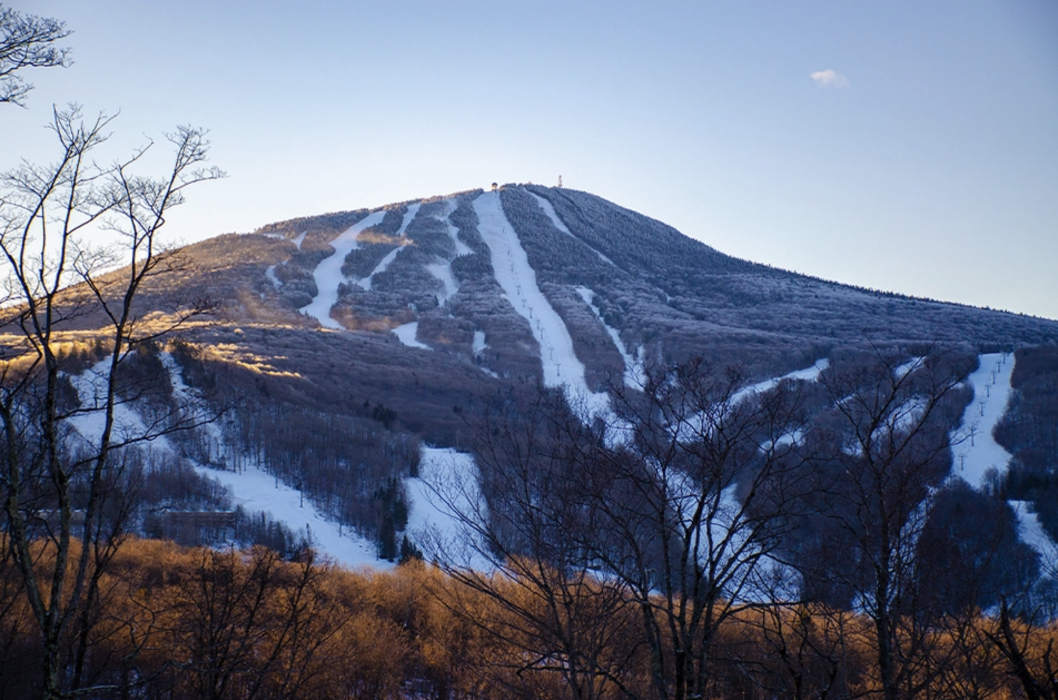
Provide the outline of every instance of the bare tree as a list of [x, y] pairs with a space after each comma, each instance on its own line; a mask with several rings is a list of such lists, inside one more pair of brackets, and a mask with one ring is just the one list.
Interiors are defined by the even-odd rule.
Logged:
[[[585, 420], [567, 407], [557, 392], [550, 401], [521, 403], [512, 408], [513, 419], [485, 424], [477, 451], [485, 500], [461, 499], [482, 504], [469, 520], [480, 543], [477, 547], [507, 578], [553, 594], [556, 601], [577, 600], [574, 586], [591, 577], [610, 595], [607, 618], [634, 622], [634, 629], [621, 630], [643, 648], [641, 677], [632, 684], [597, 661], [608, 656], [597, 653], [585, 670], [631, 697], [692, 698], [709, 692], [713, 645], [721, 625], [751, 599], [758, 583], [777, 562], [770, 558], [788, 524], [804, 460], [796, 446], [796, 430], [802, 417], [796, 385], [785, 381], [765, 391], [750, 388], [745, 371], [694, 361], [654, 371], [642, 391], [614, 390], [610, 419]], [[533, 621], [535, 628], [559, 636], [573, 630], [561, 627], [566, 617], [555, 615]], [[480, 589], [493, 580], [466, 567], [452, 573]], [[511, 601], [507, 588], [488, 591], [505, 606]], [[566, 659], [552, 669], [574, 669]], [[565, 574], [555, 586], [554, 570]]]
[[879, 686], [886, 700], [915, 697], [929, 682], [929, 670], [922, 667], [931, 633], [930, 617], [938, 612], [921, 596], [919, 542], [928, 517], [933, 493], [950, 469], [950, 437], [956, 427], [961, 404], [953, 399], [972, 367], [970, 358], [951, 351], [935, 348], [909, 362], [898, 354], [876, 350], [860, 360], [830, 369], [819, 378], [831, 407], [814, 434], [823, 456], [813, 470], [821, 497], [819, 514], [835, 526], [829, 546], [851, 552], [851, 560], [828, 568], [828, 575], [853, 596], [851, 602], [871, 619]]
[[613, 396], [616, 419], [610, 436], [585, 445], [580, 469], [586, 476], [596, 511], [592, 528], [593, 555], [604, 572], [627, 585], [640, 612], [641, 634], [649, 650], [653, 692], [658, 698], [701, 698], [711, 691], [714, 648], [721, 625], [754, 599], [780, 562], [772, 557], [797, 505], [805, 460], [798, 447], [797, 432], [803, 416], [798, 385], [785, 380], [772, 387], [751, 387], [746, 372], [738, 367], [718, 367], [697, 359], [652, 373], [641, 392], [614, 391]]
[[[182, 126], [167, 138], [175, 150], [170, 171], [160, 179], [140, 175], [135, 171], [152, 143], [110, 166], [98, 166], [93, 157], [106, 141], [112, 118], [105, 115], [85, 121], [77, 108], [55, 112], [50, 126], [61, 150], [57, 162], [43, 167], [25, 163], [0, 178], [0, 263], [4, 268], [0, 350], [0, 423], [2, 427], [3, 473], [0, 482], [10, 546], [43, 641], [43, 698], [61, 698], [70, 676], [64, 673], [64, 638], [92, 600], [99, 577], [122, 540], [127, 506], [120, 501], [123, 464], [131, 449], [171, 431], [202, 423], [203, 416], [163, 415], [147, 423], [119, 419], [130, 388], [122, 395], [119, 370], [137, 346], [170, 332], [204, 309], [200, 302], [174, 306], [167, 315], [145, 320], [138, 317], [135, 301], [146, 280], [173, 267], [178, 259], [160, 243], [159, 233], [171, 209], [181, 203], [186, 187], [223, 176], [217, 168], [202, 168], [209, 147], [203, 130]], [[73, 381], [64, 360], [79, 339], [93, 339], [94, 381]], [[110, 245], [99, 245], [99, 236], [110, 237]], [[82, 439], [73, 440], [75, 424]]]
[[457, 477], [435, 485], [435, 498], [458, 519], [463, 532], [455, 537], [436, 532], [424, 542], [427, 551], [459, 585], [440, 589], [440, 603], [497, 641], [495, 658], [490, 658], [488, 682], [507, 696], [591, 699], [609, 697], [615, 692], [636, 697], [628, 685], [631, 658], [636, 654], [634, 609], [624, 583], [600, 575], [589, 552], [592, 503], [582, 497], [574, 441], [595, 439], [590, 430], [568, 409], [561, 392], [542, 390], [528, 393], [487, 414], [475, 430], [480, 483]]
[[0, 103], [23, 105], [27, 94], [34, 86], [25, 81], [19, 73], [28, 68], [66, 66], [69, 62], [67, 49], [58, 47], [54, 44], [71, 34], [63, 22], [53, 19], [23, 14], [0, 4]]

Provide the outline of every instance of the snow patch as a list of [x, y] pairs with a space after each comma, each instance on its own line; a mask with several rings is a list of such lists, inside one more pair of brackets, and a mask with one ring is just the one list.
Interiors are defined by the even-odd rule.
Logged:
[[296, 246], [298, 250], [301, 250], [302, 244], [307, 234], [307, 231], [303, 231], [292, 241]]
[[411, 322], [392, 328], [391, 332], [398, 337], [402, 344], [410, 347], [431, 350], [429, 346], [416, 340], [418, 322]]
[[478, 330], [474, 332], [472, 348], [473, 354], [476, 356], [480, 355], [486, 348], [486, 335], [484, 331]]
[[478, 196], [472, 204], [479, 221], [478, 231], [489, 248], [495, 277], [517, 312], [527, 320], [539, 345], [545, 385], [552, 387], [563, 386], [572, 406], [583, 405], [593, 416], [608, 409], [608, 397], [604, 394], [595, 394], [589, 390], [585, 377], [585, 368], [574, 352], [572, 337], [561, 318], [551, 305], [538, 286], [535, 272], [529, 263], [527, 255], [503, 210], [498, 192], [487, 192]]
[[335, 253], [320, 262], [313, 274], [318, 293], [310, 304], [300, 309], [302, 313], [316, 318], [322, 326], [339, 330], [344, 328], [330, 316], [330, 311], [338, 298], [338, 286], [347, 279], [340, 270], [350, 252], [358, 247], [357, 238], [361, 232], [380, 223], [385, 215], [384, 210], [369, 215], [330, 242], [331, 246], [335, 248]]
[[282, 282], [276, 277], [275, 273], [276, 265], [271, 265], [266, 269], [265, 273], [267, 278], [271, 281], [273, 285], [278, 291], [282, 286]]

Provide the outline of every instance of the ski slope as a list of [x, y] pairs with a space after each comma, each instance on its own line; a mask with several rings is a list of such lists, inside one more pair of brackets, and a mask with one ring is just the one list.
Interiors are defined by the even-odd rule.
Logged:
[[400, 252], [409, 244], [408, 240], [404, 238], [407, 228], [417, 215], [421, 204], [420, 202], [409, 205], [403, 217], [401, 226], [395, 236], [402, 243], [397, 247], [391, 251], [381, 260], [367, 277], [357, 279], [356, 283], [365, 290], [371, 290], [373, 286], [373, 278], [387, 270]]
[[478, 230], [489, 249], [495, 277], [516, 311], [527, 320], [539, 345], [545, 387], [564, 387], [572, 406], [583, 406], [590, 414], [595, 415], [608, 409], [608, 399], [605, 394], [596, 394], [589, 389], [586, 381], [584, 365], [576, 356], [571, 335], [561, 318], [539, 288], [535, 272], [529, 263], [527, 255], [503, 210], [498, 191], [482, 193], [472, 203], [479, 222]]
[[443, 558], [446, 562], [480, 571], [486, 571], [493, 568], [481, 553], [483, 546], [472, 522], [484, 526], [478, 519], [486, 516], [487, 511], [478, 486], [478, 472], [472, 456], [449, 448], [435, 448], [423, 444], [418, 477], [408, 477], [404, 483], [409, 502], [409, 517], [406, 534], [431, 557]]
[[[189, 460], [200, 475], [216, 480], [228, 489], [234, 503], [249, 511], [265, 512], [273, 520], [282, 523], [294, 533], [304, 535], [317, 550], [341, 565], [350, 568], [369, 566], [383, 568], [393, 566], [390, 562], [377, 559], [374, 545], [364, 538], [328, 519], [301, 493], [266, 472], [254, 460], [248, 460], [248, 465], [236, 471], [220, 469]], [[204, 403], [199, 394], [184, 383], [179, 366], [169, 353], [162, 353], [161, 358], [169, 373], [174, 396], [191, 415], [200, 414], [204, 409]], [[211, 422], [202, 426], [219, 446], [224, 439], [218, 424]], [[176, 450], [162, 437], [158, 442], [170, 450]]]
[[625, 386], [636, 389], [641, 389], [645, 384], [646, 376], [642, 361], [642, 346], [638, 350], [635, 358], [627, 350], [618, 331], [606, 323], [599, 308], [594, 303], [595, 292], [587, 287], [578, 287], [575, 289], [591, 310], [610, 336], [624, 363], [623, 377]]
[[361, 232], [380, 223], [385, 215], [384, 210], [371, 214], [331, 241], [330, 245], [335, 248], [335, 253], [321, 261], [313, 273], [317, 289], [317, 294], [309, 305], [299, 309], [302, 313], [316, 318], [323, 327], [342, 330], [343, 326], [330, 316], [331, 309], [338, 299], [338, 286], [347, 279], [341, 269], [348, 254], [358, 247], [357, 238]]
[[549, 201], [531, 192], [526, 191], [530, 196], [534, 198], [540, 207], [559, 231], [577, 240], [590, 249], [602, 260], [611, 265], [616, 267], [612, 260], [602, 253], [574, 236], [560, 219]]
[[968, 382], [974, 390], [974, 397], [966, 409], [958, 434], [953, 440], [953, 473], [979, 489], [986, 485], [988, 472], [993, 469], [1003, 475], [1012, 455], [994, 440], [992, 433], [1005, 411], [1011, 392], [1010, 380], [1014, 365], [1014, 357], [1008, 354], [993, 353], [979, 356], [980, 367], [968, 377]]

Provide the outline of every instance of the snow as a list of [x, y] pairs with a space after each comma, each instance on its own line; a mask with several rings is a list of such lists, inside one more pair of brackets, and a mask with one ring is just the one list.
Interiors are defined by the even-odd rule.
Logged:
[[1031, 503], [1026, 501], [1012, 500], [1008, 502], [1013, 508], [1018, 519], [1018, 526], [1020, 539], [1034, 548], [1040, 554], [1045, 556], [1054, 549], [1054, 544], [1043, 529], [1036, 513], [1031, 510]]
[[283, 523], [294, 532], [306, 535], [317, 550], [334, 559], [337, 563], [350, 568], [369, 566], [380, 568], [392, 566], [389, 562], [377, 559], [375, 546], [344, 527], [339, 535], [339, 524], [326, 520], [308, 499], [303, 499], [299, 492], [283, 483], [257, 466], [247, 466], [237, 472], [211, 468], [196, 464], [196, 470], [201, 474], [217, 480], [231, 491], [233, 501], [248, 510], [267, 512], [272, 519]]
[[572, 406], [583, 406], [593, 415], [608, 409], [608, 399], [605, 394], [596, 394], [590, 391], [587, 385], [584, 366], [574, 352], [572, 337], [561, 318], [548, 301], [538, 286], [535, 273], [515, 232], [504, 214], [498, 191], [482, 193], [472, 203], [479, 222], [478, 230], [489, 249], [496, 279], [518, 313], [527, 320], [539, 344], [545, 385], [552, 387], [563, 386]]
[[310, 304], [300, 309], [302, 313], [316, 318], [323, 326], [339, 330], [343, 327], [330, 316], [330, 311], [338, 298], [338, 286], [347, 279], [340, 270], [350, 252], [358, 247], [357, 238], [362, 231], [380, 223], [385, 215], [385, 211], [379, 211], [368, 216], [331, 241], [330, 245], [335, 248], [335, 253], [320, 262], [313, 274], [318, 293]]
[[974, 397], [964, 414], [958, 434], [953, 437], [953, 474], [959, 476], [976, 488], [980, 488], [986, 484], [988, 471], [995, 469], [1001, 474], [1005, 472], [1011, 455], [993, 439], [992, 432], [1004, 413], [1011, 393], [1010, 380], [1014, 364], [1013, 357], [1008, 354], [993, 353], [979, 356], [980, 367], [968, 377], [968, 381], [974, 391]]
[[276, 265], [272, 265], [267, 268], [265, 272], [266, 276], [272, 283], [277, 290], [281, 288], [282, 282], [276, 277], [275, 272]]
[[421, 202], [417, 202], [409, 205], [404, 215], [403, 214], [402, 224], [396, 235], [399, 238], [404, 236], [409, 225], [414, 219], [416, 217], [421, 206]]
[[762, 381], [744, 388], [735, 393], [731, 402], [738, 402], [754, 394], [763, 393], [772, 389], [783, 380], [801, 381], [812, 382], [817, 380], [819, 376], [829, 365], [828, 359], [822, 358], [809, 367], [788, 373], [779, 377]]
[[385, 271], [395, 259], [399, 253], [403, 250], [404, 245], [401, 245], [388, 253], [378, 264], [370, 274], [364, 278], [356, 280], [357, 284], [366, 290], [371, 290], [373, 277]]
[[486, 335], [484, 331], [478, 330], [474, 332], [472, 349], [475, 356], [479, 355], [487, 348], [486, 339]]
[[541, 208], [559, 231], [574, 238], [590, 248], [599, 258], [611, 265], [617, 266], [609, 258], [599, 251], [590, 246], [574, 236], [560, 219], [549, 201], [531, 192], [528, 192], [537, 202]]
[[[439, 304], [442, 305], [459, 291], [459, 284], [451, 270], [451, 261], [443, 258], [439, 258], [433, 263], [426, 265], [426, 270], [443, 284], [445, 292], [443, 297], [439, 299]], [[455, 200], [446, 200], [446, 212], [436, 217], [446, 224], [448, 233], [453, 241], [457, 256], [471, 254], [472, 250], [458, 238], [458, 230], [449, 219], [450, 215], [454, 212], [458, 205]]]
[[894, 369], [893, 372], [894, 377], [899, 380], [904, 378], [908, 373], [919, 368], [922, 364], [924, 358], [920, 356], [910, 358], [910, 360]]
[[300, 234], [292, 241], [296, 246], [301, 251], [302, 244], [307, 234], [307, 231], [304, 231]]
[[[110, 366], [110, 359], [105, 359], [78, 375], [67, 376], [78, 395], [81, 406], [77, 414], [68, 419], [68, 423], [72, 426], [88, 445], [98, 449], [105, 425], [105, 404], [107, 395]], [[148, 428], [131, 406], [119, 398], [115, 400], [111, 438], [111, 443], [120, 443], [130, 439], [142, 438], [148, 434]]]
[[404, 484], [409, 501], [409, 515], [406, 533], [417, 544], [426, 549], [428, 557], [441, 556], [450, 563], [480, 571], [486, 571], [493, 568], [479, 552], [480, 540], [475, 529], [487, 525], [476, 518], [486, 516], [486, 508], [478, 486], [477, 468], [471, 455], [448, 448], [430, 447], [424, 444], [421, 449], [420, 476], [407, 478]]
[[459, 285], [452, 272], [450, 262], [442, 260], [425, 266], [428, 272], [442, 283], [445, 290], [443, 298], [439, 300], [441, 305], [458, 292]]
[[410, 347], [431, 350], [429, 346], [416, 340], [418, 322], [410, 322], [391, 329], [391, 332], [405, 345]]
[[641, 357], [641, 347], [635, 357], [628, 353], [618, 331], [606, 323], [599, 308], [594, 305], [595, 291], [585, 287], [577, 287], [576, 291], [590, 308], [610, 336], [616, 348], [624, 361], [624, 382], [627, 387], [641, 389], [645, 384], [646, 376]]
[[468, 255], [473, 253], [472, 249], [461, 240], [458, 235], [458, 229], [450, 220], [451, 214], [455, 212], [458, 207], [458, 200], [451, 199], [446, 201], [448, 206], [448, 210], [444, 215], [443, 220], [447, 225], [449, 234], [455, 244], [456, 252], [456, 256]]
[[[1001, 476], [1005, 473], [1012, 455], [994, 440], [993, 431], [1005, 412], [1012, 390], [1010, 382], [1015, 363], [1013, 356], [1006, 352], [979, 355], [980, 366], [967, 380], [974, 391], [974, 397], [966, 409], [958, 433], [953, 436], [953, 475], [961, 477], [977, 489], [987, 486], [989, 474], [994, 470]], [[1045, 555], [1055, 547], [1040, 525], [1028, 502], [1011, 500], [1010, 505], [1015, 509], [1021, 539]]]
[[[199, 474], [217, 480], [231, 493], [233, 502], [251, 511], [266, 512], [271, 519], [282, 523], [296, 534], [305, 534], [315, 548], [341, 565], [351, 568], [369, 566], [384, 568], [392, 565], [388, 562], [377, 559], [374, 545], [348, 529], [326, 519], [308, 499], [303, 499], [301, 493], [266, 472], [257, 464], [252, 462], [238, 471], [231, 471], [210, 467], [190, 460]], [[178, 364], [170, 353], [162, 353], [161, 358], [169, 373], [174, 395], [183, 405], [196, 412], [203, 411], [204, 402], [195, 390], [189, 388], [183, 381]], [[224, 438], [216, 422], [202, 426], [219, 444]]]

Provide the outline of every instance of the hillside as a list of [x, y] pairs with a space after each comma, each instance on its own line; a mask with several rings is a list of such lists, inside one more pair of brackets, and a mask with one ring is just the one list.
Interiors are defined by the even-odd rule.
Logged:
[[[290, 529], [273, 541], [290, 543], [306, 526], [358, 532], [389, 559], [426, 507], [418, 471], [443, 472], [448, 448], [473, 451], [483, 413], [505, 409], [534, 386], [565, 387], [566, 397], [601, 417], [610, 410], [606, 389], [640, 390], [646, 378], [645, 369], [700, 359], [718, 366], [740, 365], [750, 386], [769, 387], [785, 375], [814, 396], [811, 411], [823, 416], [828, 408], [813, 384], [878, 353], [903, 364], [945, 347], [968, 363], [975, 356], [1058, 342], [1058, 322], [854, 288], [732, 258], [654, 220], [581, 191], [512, 184], [500, 188], [279, 222], [250, 233], [224, 235], [178, 250], [165, 272], [149, 279], [138, 299], [138, 313], [150, 324], [192, 301], [209, 310], [159, 345], [142, 348], [133, 375], [167, 377], [156, 401], [179, 412], [183, 386], [226, 414], [221, 423], [180, 438], [170, 452], [191, 459], [198, 472], [179, 460], [166, 462], [166, 483], [218, 478], [248, 511], [267, 511]], [[300, 524], [272, 509], [253, 472], [306, 494], [315, 510]], [[153, 496], [166, 508], [232, 509], [231, 497], [207, 496], [219, 489], [204, 482]], [[74, 315], [66, 327], [84, 338], [92, 336], [93, 315]], [[1003, 429], [1033, 423], [1027, 402]], [[1025, 499], [1051, 491], [1017, 486], [1010, 496]], [[162, 518], [151, 531], [174, 536], [174, 525]], [[86, 350], [72, 372], [92, 367], [92, 351]], [[973, 486], [982, 487], [988, 463], [978, 468]], [[999, 421], [1004, 406], [996, 406], [989, 426]], [[188, 542], [201, 541], [193, 532], [181, 536]], [[238, 472], [210, 472], [209, 465]], [[960, 405], [945, 410], [957, 419]], [[70, 296], [86, 301], [77, 287]]]

